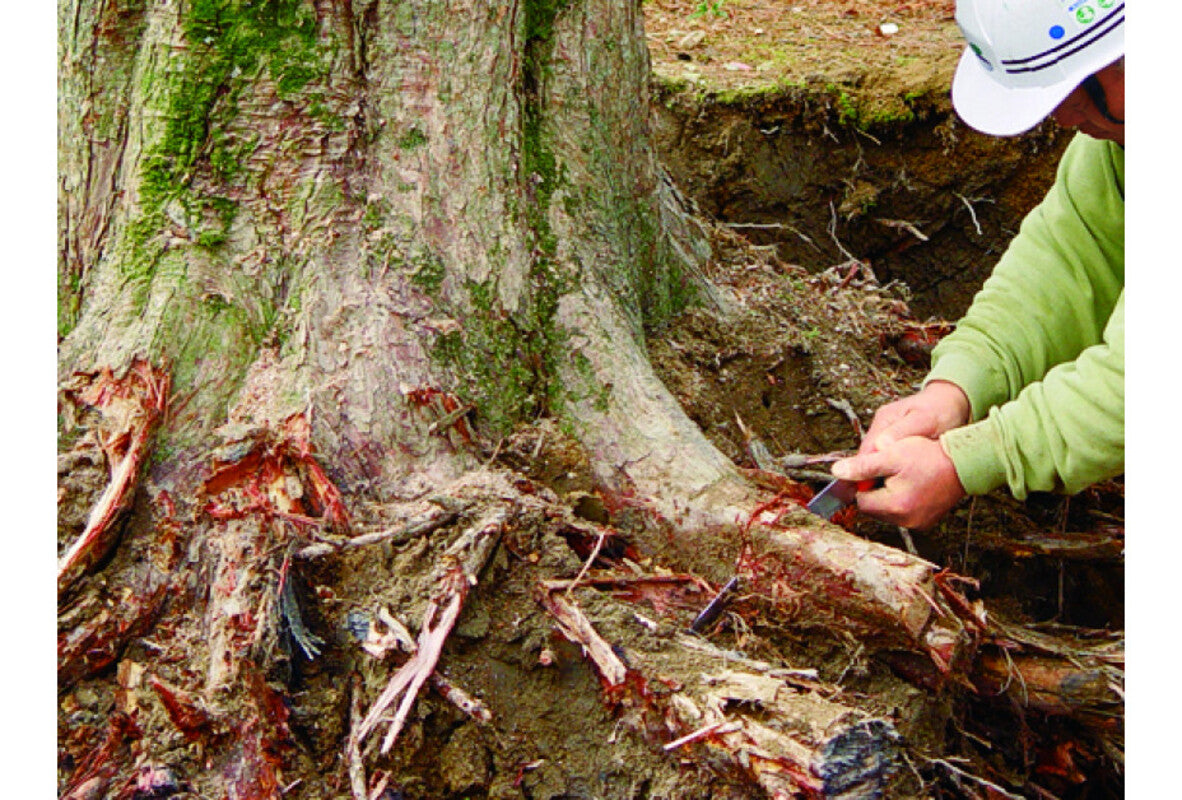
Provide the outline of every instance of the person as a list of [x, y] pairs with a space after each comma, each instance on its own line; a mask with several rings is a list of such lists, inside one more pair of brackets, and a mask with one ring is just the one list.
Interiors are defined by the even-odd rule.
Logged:
[[1061, 126], [1078, 130], [1062, 156], [1052, 188], [1023, 224], [954, 331], [934, 348], [931, 369], [917, 393], [879, 408], [855, 456], [834, 463], [833, 475], [852, 481], [885, 478], [856, 497], [862, 513], [907, 527], [923, 529], [933, 526], [966, 495], [981, 495], [1006, 485], [1018, 500], [1032, 491], [1078, 492], [1089, 485], [1124, 473], [1124, 0], [958, 0], [956, 19], [968, 43], [953, 78], [952, 99], [957, 113], [970, 126], [991, 135], [1021, 134], [1049, 115]]

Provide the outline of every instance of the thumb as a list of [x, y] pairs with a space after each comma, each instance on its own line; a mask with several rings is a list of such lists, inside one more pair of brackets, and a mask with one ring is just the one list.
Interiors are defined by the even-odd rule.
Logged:
[[880, 453], [874, 452], [855, 456], [837, 461], [832, 466], [831, 471], [834, 477], [844, 480], [855, 481], [867, 480], [878, 477], [883, 474], [883, 459]]
[[900, 436], [896, 431], [894, 427], [884, 430], [874, 437], [868, 449], [869, 452], [880, 452], [888, 449], [898, 441]]

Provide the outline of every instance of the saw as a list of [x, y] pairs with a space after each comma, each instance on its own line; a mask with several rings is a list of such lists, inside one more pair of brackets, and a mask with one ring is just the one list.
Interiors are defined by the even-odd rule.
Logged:
[[805, 508], [827, 520], [831, 520], [836, 513], [855, 502], [857, 493], [861, 491], [869, 491], [881, 485], [883, 479], [870, 479], [856, 482], [842, 479], [834, 479], [812, 498]]

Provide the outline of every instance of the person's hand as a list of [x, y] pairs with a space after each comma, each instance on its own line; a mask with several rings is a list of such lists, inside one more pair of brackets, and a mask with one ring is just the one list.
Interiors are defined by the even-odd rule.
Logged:
[[886, 447], [836, 462], [832, 468], [833, 476], [856, 482], [885, 476], [883, 487], [857, 494], [858, 509], [869, 516], [909, 528], [926, 529], [936, 524], [966, 493], [958, 477], [954, 466], [939, 441], [915, 434], [890, 443]]
[[919, 436], [934, 440], [945, 431], [961, 426], [969, 421], [970, 405], [965, 393], [956, 385], [946, 381], [936, 380], [926, 385], [920, 392], [885, 405], [878, 409], [859, 449], [860, 455], [888, 449], [896, 442], [910, 436]]

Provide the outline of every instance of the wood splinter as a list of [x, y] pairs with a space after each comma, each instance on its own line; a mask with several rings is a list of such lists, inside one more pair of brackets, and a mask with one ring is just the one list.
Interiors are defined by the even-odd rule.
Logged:
[[443, 646], [455, 625], [464, 602], [479, 573], [491, 555], [511, 509], [507, 507], [497, 507], [461, 535], [445, 554], [445, 562], [451, 564], [440, 579], [441, 598], [428, 604], [414, 652], [409, 659], [395, 674], [357, 728], [358, 741], [362, 741], [383, 721], [386, 710], [401, 698], [389, 729], [379, 750], [383, 754], [388, 753], [396, 740], [423, 685], [433, 673], [441, 655]]
[[618, 686], [624, 683], [627, 675], [627, 668], [609, 644], [600, 636], [572, 598], [558, 592], [568, 587], [568, 581], [548, 581], [540, 584], [537, 594], [537, 599], [555, 619], [561, 632], [569, 641], [581, 645], [585, 654], [592, 660], [604, 681], [610, 686]]

